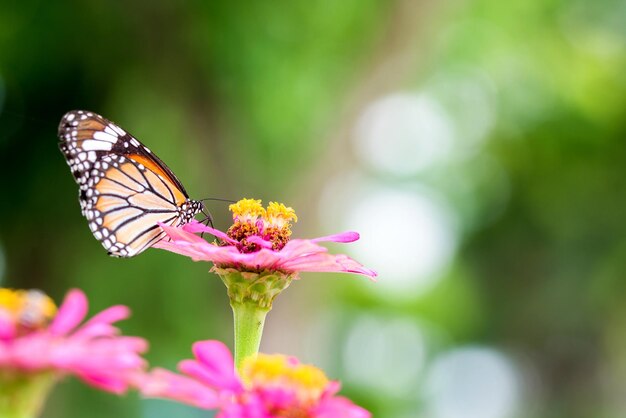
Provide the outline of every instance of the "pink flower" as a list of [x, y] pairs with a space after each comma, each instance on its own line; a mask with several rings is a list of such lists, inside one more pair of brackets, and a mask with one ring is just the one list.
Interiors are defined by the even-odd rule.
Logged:
[[296, 358], [279, 355], [261, 355], [246, 358], [239, 378], [234, 371], [233, 359], [227, 347], [222, 342], [209, 340], [193, 344], [194, 360], [184, 360], [178, 364], [183, 376], [163, 369], [156, 369], [140, 384], [143, 395], [150, 397], [163, 397], [205, 409], [215, 409], [219, 411], [217, 418], [270, 418], [287, 417], [310, 418], [368, 418], [372, 415], [363, 408], [355, 405], [347, 398], [336, 396], [340, 386], [338, 382], [328, 380], [321, 370], [309, 365], [302, 365]]
[[[312, 239], [290, 239], [291, 231], [291, 220], [297, 220], [294, 210], [272, 201], [267, 209], [263, 208], [260, 200], [243, 199], [229, 207], [233, 214], [234, 223], [226, 233], [194, 221], [179, 228], [159, 224], [171, 239], [159, 242], [154, 246], [189, 257], [196, 261], [211, 261], [220, 269], [231, 268], [237, 270], [257, 273], [265, 271], [286, 273], [297, 279], [298, 272], [341, 272], [361, 274], [373, 279], [377, 274], [372, 270], [366, 268], [346, 255], [337, 255], [329, 254], [326, 248], [318, 245], [319, 241], [349, 243], [359, 239], [359, 234], [355, 232], [348, 232]], [[194, 234], [199, 232], [205, 232], [215, 236], [219, 242], [210, 243]]]
[[87, 314], [88, 302], [84, 293], [77, 289], [69, 291], [57, 313], [53, 301], [41, 292], [0, 289], [0, 386], [4, 379], [49, 374], [59, 377], [71, 374], [91, 385], [117, 394], [125, 392], [145, 367], [145, 362], [141, 355], [147, 348], [147, 343], [143, 338], [122, 336], [113, 324], [128, 317], [130, 313], [128, 308], [120, 305], [111, 307], [97, 314], [81, 325]]

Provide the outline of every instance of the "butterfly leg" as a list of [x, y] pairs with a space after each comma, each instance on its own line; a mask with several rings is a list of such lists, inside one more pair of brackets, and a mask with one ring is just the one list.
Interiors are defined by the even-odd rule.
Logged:
[[[205, 214], [205, 219], [201, 220], [200, 223], [206, 223], [207, 226], [211, 225], [211, 228], [214, 228], [213, 220], [211, 215], [210, 212], [206, 211], [203, 208], [202, 213], [204, 216]], [[204, 232], [202, 232], [201, 235], [202, 238], [204, 233]]]

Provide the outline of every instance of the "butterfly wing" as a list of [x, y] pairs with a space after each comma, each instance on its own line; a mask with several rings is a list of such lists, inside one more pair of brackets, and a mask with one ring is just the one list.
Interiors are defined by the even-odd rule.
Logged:
[[111, 122], [94, 113], [83, 111], [71, 111], [63, 117], [59, 127], [60, 146], [79, 188], [79, 198], [83, 215], [87, 218], [91, 231], [112, 256], [130, 257], [140, 253], [162, 239], [165, 234], [156, 223], [160, 222], [176, 226], [189, 222], [201, 209], [201, 203], [189, 199], [184, 187], [169, 168], [145, 146], [132, 136]]

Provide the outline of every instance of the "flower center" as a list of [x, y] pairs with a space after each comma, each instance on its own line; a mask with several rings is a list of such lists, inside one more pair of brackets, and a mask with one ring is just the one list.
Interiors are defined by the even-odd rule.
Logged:
[[297, 216], [292, 208], [276, 202], [270, 202], [267, 208], [262, 207], [261, 200], [251, 199], [243, 199], [228, 207], [233, 214], [233, 224], [227, 231], [228, 236], [238, 242], [237, 247], [240, 252], [249, 253], [259, 251], [263, 246], [279, 252], [289, 241], [291, 234], [291, 222], [297, 222]]
[[54, 316], [57, 309], [55, 304], [49, 297], [39, 290], [15, 290], [4, 288], [0, 288], [0, 320], [7, 321], [15, 326], [19, 333], [24, 333], [36, 329], [43, 328]]
[[[321, 370], [313, 366], [298, 363], [296, 359], [281, 355], [273, 355], [259, 354], [256, 358], [251, 357], [244, 360], [242, 378], [246, 385], [252, 388], [276, 388], [295, 393], [299, 402], [304, 406], [312, 405], [320, 398], [328, 384], [329, 380]], [[290, 412], [296, 412], [292, 408]], [[291, 415], [279, 415], [283, 416], [293, 416]]]

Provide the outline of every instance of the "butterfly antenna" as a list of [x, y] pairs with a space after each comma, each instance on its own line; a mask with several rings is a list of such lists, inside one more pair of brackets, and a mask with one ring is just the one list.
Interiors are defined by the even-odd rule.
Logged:
[[198, 200], [201, 202], [206, 201], [218, 201], [230, 203], [236, 203], [236, 201], [228, 199], [214, 198], [204, 198], [206, 199], [202, 199]]

